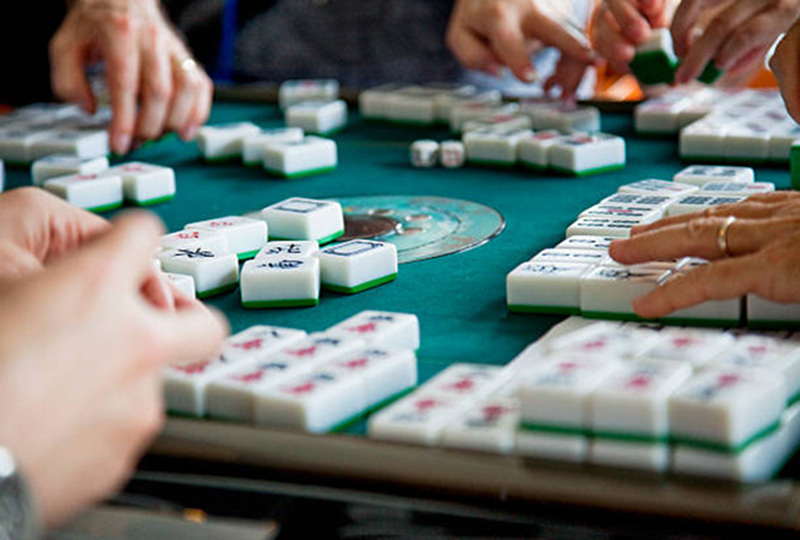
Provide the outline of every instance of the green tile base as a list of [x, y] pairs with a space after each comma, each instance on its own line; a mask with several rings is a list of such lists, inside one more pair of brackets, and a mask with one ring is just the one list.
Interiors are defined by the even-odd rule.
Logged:
[[721, 328], [733, 328], [739, 326], [739, 320], [708, 319], [679, 318], [664, 318], [657, 321], [660, 323], [667, 326], [681, 326], [698, 327]]
[[796, 190], [800, 190], [800, 146], [796, 147], [792, 147], [790, 153], [791, 187]]
[[269, 173], [276, 176], [288, 179], [295, 179], [319, 175], [332, 172], [336, 170], [336, 165], [328, 167], [322, 167], [294, 173], [288, 173], [275, 169], [264, 167], [265, 170]]
[[217, 157], [207, 158], [203, 155], [203, 160], [210, 165], [223, 165], [233, 163], [241, 160], [241, 154], [236, 155], [224, 156]]
[[333, 433], [346, 431], [348, 429], [354, 424], [358, 422], [385, 407], [397, 401], [411, 393], [418, 387], [413, 386], [409, 388], [401, 391], [396, 394], [385, 399], [348, 419], [341, 422], [329, 430], [329, 432]]
[[387, 123], [394, 125], [410, 127], [430, 127], [434, 125], [433, 121], [406, 120], [393, 119], [387, 119]]
[[139, 201], [134, 200], [128, 201], [132, 204], [136, 206], [145, 207], [151, 206], [167, 202], [172, 200], [175, 198], [175, 194], [164, 196], [151, 199]]
[[677, 63], [665, 53], [662, 51], [649, 51], [647, 52], [637, 53], [629, 65], [631, 70], [639, 82], [645, 85], [667, 84], [671, 84], [674, 80]]
[[652, 319], [645, 319], [633, 313], [616, 313], [608, 312], [586, 311], [582, 311], [581, 314], [584, 318], [604, 320], [620, 321], [641, 322], [653, 323], [659, 321]]
[[493, 168], [512, 168], [517, 164], [514, 162], [501, 161], [491, 160], [467, 159], [467, 164], [475, 166]]
[[519, 164], [522, 168], [537, 172], [541, 172], [542, 173], [548, 171], [548, 166], [544, 166], [537, 164], [526, 162], [519, 162]]
[[86, 208], [86, 210], [91, 212], [98, 213], [104, 212], [120, 208], [122, 204], [121, 200], [120, 202], [108, 204], [109, 205], [101, 205], [96, 207]]
[[715, 65], [713, 61], [710, 61], [705, 67], [701, 74], [697, 78], [698, 81], [704, 84], [710, 85], [714, 83], [722, 76], [724, 72]]
[[255, 249], [257, 250], [254, 250], [237, 254], [238, 260], [240, 261], [252, 259], [254, 257], [260, 252], [260, 249]]
[[576, 307], [550, 306], [511, 305], [507, 306], [510, 312], [517, 313], [544, 314], [549, 315], [580, 315], [580, 309]]
[[263, 165], [262, 161], [257, 161], [247, 162], [243, 161], [242, 163], [244, 167], [251, 168], [256, 168], [263, 167]]
[[320, 300], [316, 299], [277, 300], [246, 302], [242, 302], [242, 306], [247, 309], [259, 309], [282, 308], [311, 307], [317, 306]]
[[[344, 235], [344, 229], [330, 235], [316, 240], [320, 246], [327, 244], [337, 239]], [[269, 239], [270, 242], [275, 241], [306, 241], [293, 238], [287, 238], [274, 236], [270, 236]]]
[[780, 428], [780, 422], [778, 421], [766, 427], [739, 444], [732, 446], [713, 441], [709, 441], [687, 437], [676, 436], [670, 437], [670, 442], [674, 445], [681, 445], [713, 452], [730, 455], [736, 455], [741, 453], [754, 443], [756, 443], [774, 433]]
[[238, 282], [230, 284], [217, 288], [213, 289], [203, 292], [197, 292], [197, 296], [199, 299], [203, 299], [235, 290], [239, 286]]
[[765, 330], [800, 330], [800, 321], [784, 320], [748, 320], [748, 327], [752, 329]]
[[555, 166], [551, 166], [552, 170], [560, 174], [576, 177], [581, 177], [600, 174], [622, 170], [626, 167], [624, 163], [622, 164], [617, 164], [579, 171], [575, 171]]
[[346, 287], [322, 282], [322, 285], [325, 289], [344, 294], [354, 294], [394, 281], [397, 277], [397, 273], [395, 273], [352, 287]]
[[584, 437], [590, 435], [587, 429], [579, 427], [569, 427], [547, 424], [524, 422], [520, 422], [520, 430], [527, 431], [538, 432], [548, 434], [570, 436], [580, 436]]

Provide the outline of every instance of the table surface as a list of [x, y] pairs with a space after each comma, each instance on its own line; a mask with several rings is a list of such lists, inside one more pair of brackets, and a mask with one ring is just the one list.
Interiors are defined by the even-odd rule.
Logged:
[[[554, 316], [509, 314], [505, 301], [505, 279], [508, 272], [543, 248], [551, 247], [564, 238], [564, 231], [582, 210], [616, 191], [618, 186], [645, 178], [669, 179], [682, 168], [675, 139], [640, 138], [634, 135], [631, 114], [604, 114], [604, 130], [627, 138], [628, 165], [623, 171], [582, 178], [569, 178], [525, 171], [466, 167], [459, 169], [414, 169], [408, 163], [408, 145], [419, 138], [448, 139], [447, 131], [371, 124], [352, 114], [349, 127], [333, 137], [339, 145], [339, 168], [333, 173], [305, 179], [283, 180], [268, 177], [262, 170], [246, 168], [238, 164], [208, 165], [201, 161], [195, 144], [182, 142], [172, 135], [135, 151], [127, 158], [175, 167], [178, 193], [174, 200], [151, 209], [161, 217], [170, 231], [182, 229], [185, 223], [252, 211], [292, 196], [323, 198], [375, 195], [441, 196], [478, 202], [497, 210], [508, 222], [503, 233], [476, 249], [435, 259], [403, 264], [396, 282], [352, 296], [323, 292], [320, 305], [312, 309], [246, 310], [241, 307], [238, 291], [211, 299], [209, 303], [225, 312], [235, 333], [258, 323], [320, 331], [362, 310], [371, 309], [414, 313], [420, 318], [422, 343], [419, 353], [420, 376], [423, 381], [455, 361], [503, 365], [563, 318]], [[284, 125], [279, 109], [267, 104], [216, 103], [209, 123], [249, 120], [265, 128]], [[757, 168], [757, 180], [773, 182], [780, 188], [789, 188], [788, 168]], [[7, 188], [30, 184], [30, 175], [24, 168], [7, 170]], [[365, 427], [363, 421], [348, 428], [348, 434], [362, 435]]]

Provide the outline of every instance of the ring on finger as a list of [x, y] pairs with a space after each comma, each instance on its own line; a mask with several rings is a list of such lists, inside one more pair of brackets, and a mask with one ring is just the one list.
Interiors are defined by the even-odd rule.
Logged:
[[726, 257], [731, 257], [732, 255], [729, 248], [728, 233], [731, 226], [737, 219], [733, 216], [728, 216], [721, 224], [717, 231], [717, 244], [722, 255]]
[[189, 72], [194, 71], [197, 67], [197, 62], [191, 57], [188, 56], [181, 59], [175, 58], [174, 61], [175, 67], [180, 70], [185, 72]]

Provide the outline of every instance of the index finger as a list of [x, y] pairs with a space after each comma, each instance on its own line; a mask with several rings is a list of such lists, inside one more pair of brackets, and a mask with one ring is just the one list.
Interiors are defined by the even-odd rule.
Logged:
[[678, 6], [674, 14], [671, 25], [671, 33], [672, 33], [675, 52], [679, 57], [683, 57], [687, 52], [689, 45], [689, 34], [697, 23], [701, 13], [706, 8], [709, 3], [707, 0], [683, 0]]
[[129, 150], [135, 125], [136, 107], [139, 79], [139, 52], [136, 46], [135, 23], [129, 16], [114, 14], [107, 25], [102, 28], [99, 41], [102, 57], [105, 62], [112, 113], [110, 131], [111, 147], [116, 154], [125, 154]]
[[640, 45], [646, 41], [649, 37], [651, 28], [649, 22], [643, 13], [629, 0], [607, 0], [605, 3], [614, 18], [619, 26], [622, 33], [625, 36], [636, 45]]
[[522, 31], [527, 38], [540, 40], [545, 44], [559, 49], [565, 55], [585, 64], [592, 64], [597, 61], [597, 56], [591, 49], [585, 36], [580, 35], [578, 31], [569, 29], [538, 11], [533, 11], [526, 16], [522, 22]]
[[159, 336], [159, 341], [163, 348], [165, 363], [180, 364], [196, 361], [213, 355], [219, 348], [223, 339], [229, 332], [229, 324], [225, 318], [220, 312], [208, 308], [200, 304], [195, 304], [192, 308], [179, 310], [173, 313], [153, 312], [152, 324], [154, 324]]

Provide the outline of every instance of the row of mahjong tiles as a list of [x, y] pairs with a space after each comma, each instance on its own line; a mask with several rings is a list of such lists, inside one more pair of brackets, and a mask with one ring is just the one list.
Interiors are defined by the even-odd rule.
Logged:
[[[566, 231], [567, 238], [552, 249], [544, 249], [509, 273], [506, 282], [507, 303], [511, 311], [526, 313], [581, 314], [586, 317], [605, 319], [639, 320], [632, 307], [633, 299], [652, 290], [673, 277], [686, 274], [707, 262], [689, 257], [676, 261], [661, 261], [627, 267], [609, 258], [608, 249], [613, 239], [626, 237], [633, 226], [654, 222], [663, 217], [699, 211], [721, 204], [740, 202], [753, 193], [768, 193], [775, 189], [772, 183], [755, 182], [754, 170], [742, 167], [712, 166], [691, 166], [676, 174], [672, 182], [650, 179], [621, 186], [616, 194], [606, 198], [582, 212], [578, 218]], [[753, 328], [792, 327], [800, 325], [800, 305], [775, 303], [751, 294], [745, 298], [708, 302], [679, 311], [663, 319], [663, 323], [734, 327], [744, 322]]]
[[[307, 199], [295, 197], [264, 208], [259, 215], [260, 219], [238, 216], [229, 216], [188, 224], [184, 230], [166, 235], [161, 240], [161, 252], [157, 254], [158, 267], [201, 299], [230, 291], [240, 286], [242, 306], [251, 309], [315, 306], [319, 303], [321, 287], [340, 293], [353, 294], [393, 281], [398, 273], [397, 249], [393, 244], [371, 240], [356, 239], [338, 243], [320, 249], [320, 245], [332, 242], [344, 234], [344, 220], [341, 206], [338, 202]], [[240, 273], [238, 261], [251, 258], [244, 263]], [[191, 280], [177, 278], [173, 274], [188, 276]]]
[[453, 364], [419, 384], [415, 352], [419, 347], [419, 323], [414, 315], [366, 310], [322, 332], [310, 335], [301, 330], [255, 325], [227, 339], [219, 355], [206, 361], [170, 366], [166, 371], [166, 405], [175, 414], [317, 433], [346, 430], [353, 422], [365, 420], [369, 437], [393, 442], [644, 470], [717, 477], [743, 481], [767, 480], [794, 451], [800, 438], [797, 395], [800, 390], [800, 342], [793, 336], [750, 335], [708, 330], [647, 327], [570, 319], [552, 331], [557, 337], [546, 337], [528, 347], [504, 368], [477, 364]]

